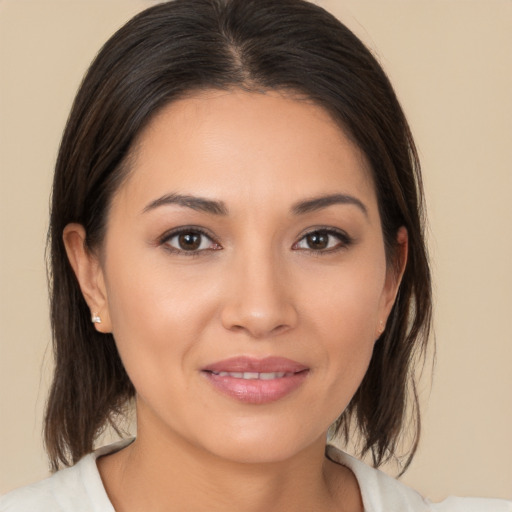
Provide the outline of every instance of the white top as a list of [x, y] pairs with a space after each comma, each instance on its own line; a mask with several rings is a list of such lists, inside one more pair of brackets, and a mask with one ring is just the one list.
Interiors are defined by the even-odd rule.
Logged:
[[[0, 512], [115, 512], [106, 492], [96, 465], [96, 460], [99, 456], [118, 451], [133, 440], [123, 440], [95, 451], [81, 459], [76, 465], [59, 471], [50, 477], [37, 483], [15, 490], [0, 498]], [[462, 498], [449, 498], [440, 503], [435, 504], [425, 499], [415, 491], [380, 471], [372, 468], [332, 446], [327, 446], [327, 454], [330, 459], [351, 469], [358, 481], [362, 496], [365, 512], [512, 512], [512, 501], [496, 499]]]

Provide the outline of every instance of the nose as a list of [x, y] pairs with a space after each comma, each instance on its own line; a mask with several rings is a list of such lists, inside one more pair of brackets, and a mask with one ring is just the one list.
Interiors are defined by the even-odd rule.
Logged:
[[230, 271], [227, 284], [228, 292], [224, 302], [221, 316], [223, 327], [231, 331], [244, 332], [253, 338], [258, 339], [268, 338], [295, 328], [298, 318], [297, 311], [293, 301], [293, 284], [288, 277], [283, 265], [267, 254], [258, 256], [254, 255], [250, 258], [242, 258], [234, 263]]

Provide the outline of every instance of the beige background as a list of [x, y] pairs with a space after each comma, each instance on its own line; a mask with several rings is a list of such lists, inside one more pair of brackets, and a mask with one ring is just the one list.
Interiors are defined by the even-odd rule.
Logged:
[[[423, 383], [424, 429], [420, 452], [403, 480], [436, 500], [449, 494], [512, 497], [512, 99], [512, 2], [508, 0], [407, 0], [327, 0], [318, 2], [333, 11], [373, 48], [396, 87], [415, 134], [423, 163], [429, 209], [436, 304], [437, 365], [431, 393], [427, 378]], [[0, 0], [0, 425], [0, 493], [45, 476], [46, 462], [41, 446], [41, 418], [50, 366], [46, 287], [43, 258], [50, 182], [59, 139], [75, 91], [87, 66], [102, 42], [131, 15], [154, 2], [139, 0], [37, 0]]]

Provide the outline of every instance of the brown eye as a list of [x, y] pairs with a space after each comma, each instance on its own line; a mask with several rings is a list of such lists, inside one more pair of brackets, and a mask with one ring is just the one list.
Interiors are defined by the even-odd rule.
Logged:
[[196, 250], [200, 247], [202, 235], [198, 233], [183, 233], [178, 236], [178, 244], [180, 249], [187, 251], [192, 251]]
[[219, 244], [215, 242], [206, 234], [198, 230], [188, 229], [175, 232], [165, 236], [161, 241], [161, 243], [166, 245], [167, 247], [175, 252], [190, 253], [198, 253], [209, 250], [217, 250], [221, 248]]
[[291, 247], [295, 250], [307, 250], [315, 252], [321, 252], [328, 253], [338, 249], [347, 248], [352, 243], [352, 239], [344, 232], [333, 229], [322, 229], [318, 230], [312, 231], [305, 235], [296, 243]]
[[319, 250], [326, 249], [329, 245], [329, 237], [330, 235], [326, 232], [319, 231], [306, 235], [305, 240], [308, 248], [315, 250]]

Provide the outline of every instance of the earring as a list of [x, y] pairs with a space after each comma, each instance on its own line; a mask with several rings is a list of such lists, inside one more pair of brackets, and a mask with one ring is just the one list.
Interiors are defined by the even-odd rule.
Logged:
[[378, 328], [379, 335], [383, 333], [385, 329], [384, 321], [382, 320], [380, 320], [379, 325], [379, 330]]
[[97, 324], [101, 323], [101, 319], [98, 313], [94, 312], [91, 315], [91, 321], [93, 324]]

